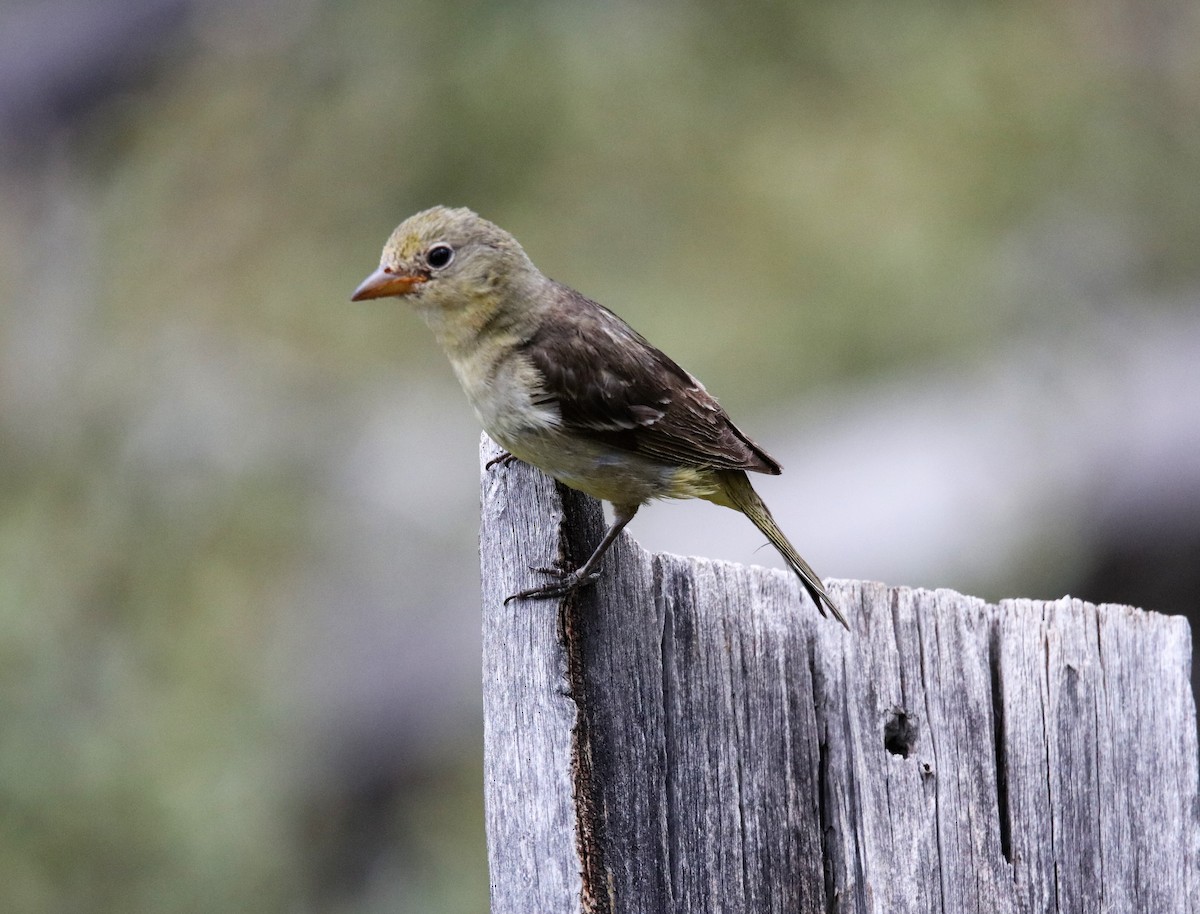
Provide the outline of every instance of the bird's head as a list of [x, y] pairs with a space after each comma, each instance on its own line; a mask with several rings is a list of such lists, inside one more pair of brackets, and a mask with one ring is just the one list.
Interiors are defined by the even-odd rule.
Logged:
[[360, 284], [351, 297], [353, 301], [391, 297], [405, 297], [424, 310], [448, 310], [471, 309], [487, 298], [503, 297], [515, 282], [537, 272], [513, 236], [466, 208], [454, 209], [438, 206], [413, 215], [396, 228], [384, 246], [379, 267]]

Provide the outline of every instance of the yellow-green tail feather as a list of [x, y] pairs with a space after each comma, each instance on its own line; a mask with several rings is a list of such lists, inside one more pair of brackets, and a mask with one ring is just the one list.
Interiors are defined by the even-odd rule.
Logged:
[[849, 631], [849, 626], [840, 610], [829, 596], [817, 574], [799, 554], [775, 522], [769, 510], [754, 490], [744, 471], [736, 470], [718, 471], [724, 494], [728, 504], [745, 514], [778, 550], [797, 575], [821, 614], [826, 616], [825, 607]]

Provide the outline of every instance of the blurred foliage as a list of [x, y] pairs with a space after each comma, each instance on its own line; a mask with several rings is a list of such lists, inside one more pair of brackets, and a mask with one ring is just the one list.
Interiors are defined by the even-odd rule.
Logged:
[[14, 474], [8, 459], [0, 526], [0, 580], [4, 585], [0, 704], [4, 731], [0, 762], [0, 865], [6, 875], [0, 894], [6, 911], [253, 909], [252, 897], [274, 908], [285, 894], [288, 859], [276, 809], [284, 798], [279, 759], [271, 755], [280, 724], [254, 700], [256, 664], [267, 628], [259, 610], [265, 583], [277, 572], [283, 538], [276, 526], [286, 515], [268, 485], [174, 518], [166, 505], [147, 502], [115, 472], [99, 445], [85, 466], [40, 468]]
[[[161, 60], [146, 85], [106, 99], [31, 174], [9, 174], [0, 233], [6, 287], [3, 437], [0, 439], [0, 908], [9, 911], [464, 911], [486, 909], [477, 740], [416, 738], [394, 762], [380, 762], [385, 846], [408, 848], [332, 891], [321, 869], [356, 848], [351, 805], [325, 767], [334, 735], [311, 731], [294, 711], [304, 657], [288, 653], [301, 573], [329, 549], [330, 467], [352, 444], [367, 401], [427, 375], [452, 383], [441, 358], [410, 314], [345, 301], [396, 222], [435, 202], [468, 205], [513, 231], [546, 271], [618, 310], [735, 405], [789, 394], [802, 386], [968, 357], [1003, 336], [1064, 324], [1085, 304], [1042, 272], [1057, 244], [1081, 272], [1097, 275], [1099, 301], [1133, 289], [1171, 289], [1200, 281], [1200, 16], [1187, 4], [482, 2], [194, 4], [185, 31], [163, 36]], [[387, 776], [388, 764], [441, 771], [416, 782]]]
[[[164, 299], [194, 320], [221, 321], [328, 361], [328, 370], [360, 371], [363, 359], [432, 358], [426, 346], [408, 346], [409, 323], [348, 321], [337, 302], [401, 216], [435, 202], [466, 203], [511, 228], [545, 268], [620, 310], [726, 389], [742, 378], [728, 353], [753, 350], [766, 378], [783, 390], [824, 376], [865, 372], [985, 341], [1044, 310], [1046, 303], [998, 295], [982, 310], [979, 296], [996, 282], [994, 251], [1016, 229], [1068, 206], [1127, 235], [1130, 279], [1195, 280], [1199, 195], [1194, 91], [1179, 74], [1138, 66], [1120, 33], [1095, 26], [1081, 10], [1047, 4], [773, 5], [498, 4], [345, 4], [315, 9], [302, 32], [292, 24], [276, 54], [252, 53], [234, 7], [210, 15], [235, 18], [199, 29], [210, 45], [147, 94], [125, 103], [118, 132], [106, 112], [95, 128], [109, 143], [102, 193], [105, 292], [129, 319]], [[730, 307], [762, 317], [730, 322]]]

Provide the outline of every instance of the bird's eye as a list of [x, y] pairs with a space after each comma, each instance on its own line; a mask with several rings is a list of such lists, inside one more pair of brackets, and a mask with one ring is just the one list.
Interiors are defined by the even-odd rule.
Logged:
[[454, 254], [453, 248], [446, 244], [435, 244], [426, 252], [426, 261], [430, 267], [437, 269], [443, 268], [449, 264], [453, 258]]

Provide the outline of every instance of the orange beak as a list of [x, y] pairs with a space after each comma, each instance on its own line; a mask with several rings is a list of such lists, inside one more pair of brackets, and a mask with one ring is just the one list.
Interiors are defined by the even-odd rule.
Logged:
[[427, 281], [427, 276], [390, 272], [388, 268], [380, 267], [367, 277], [357, 288], [351, 297], [351, 301], [358, 301], [388, 297], [399, 297], [408, 294], [417, 286]]

